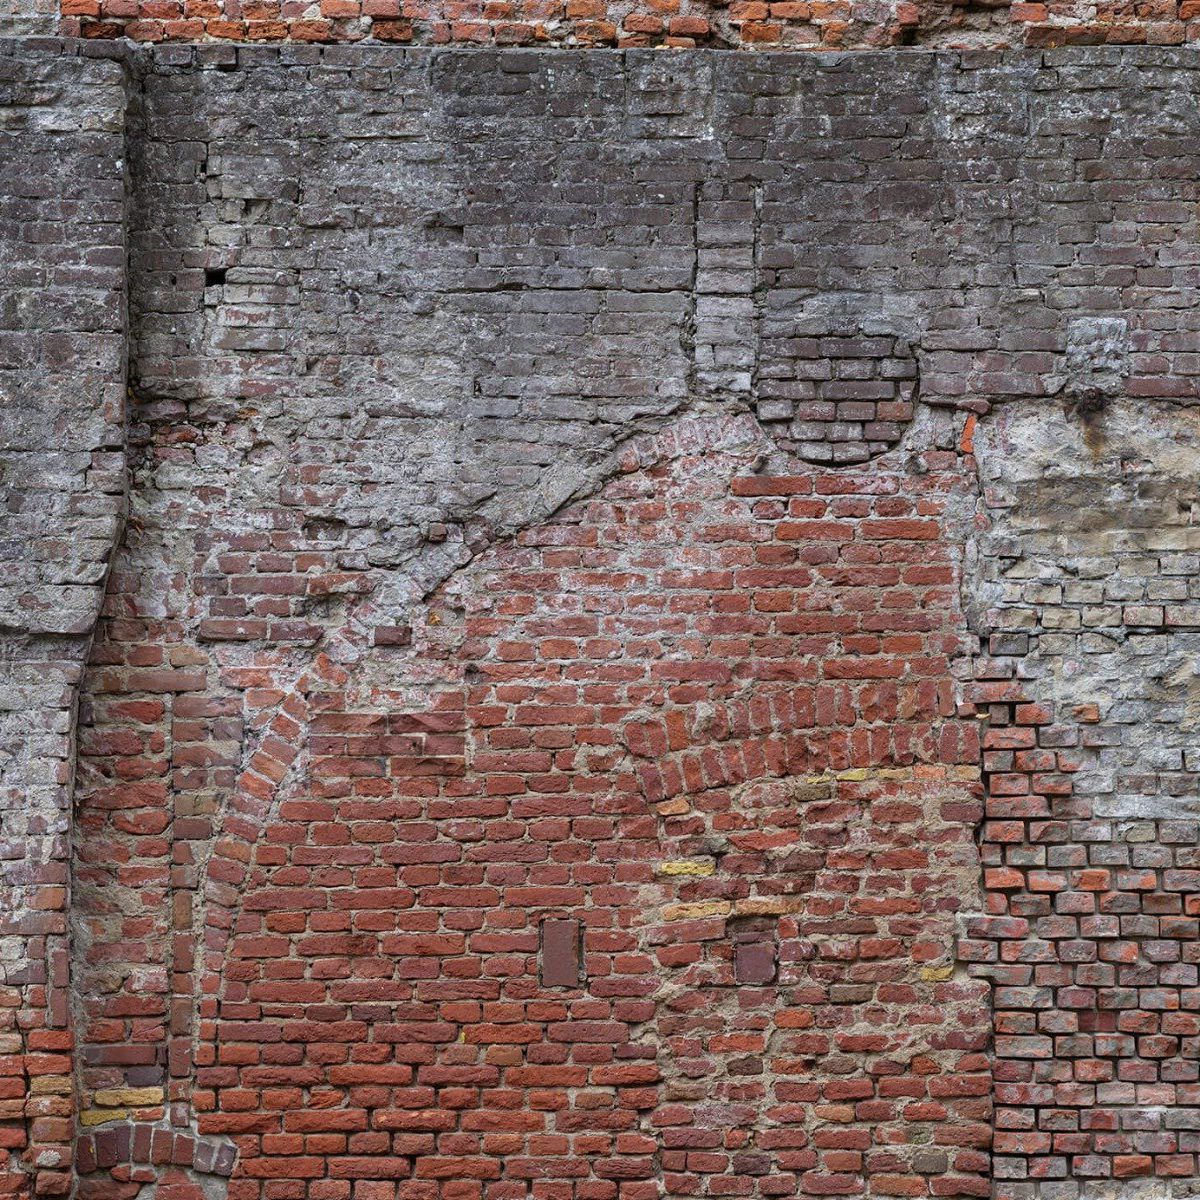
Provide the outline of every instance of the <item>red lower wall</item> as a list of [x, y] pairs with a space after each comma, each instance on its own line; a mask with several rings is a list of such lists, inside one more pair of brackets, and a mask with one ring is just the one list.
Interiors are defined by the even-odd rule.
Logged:
[[[887, 466], [776, 476], [751, 471], [763, 447], [733, 421], [666, 434], [596, 497], [482, 555], [435, 593], [406, 630], [364, 606], [297, 678], [301, 653], [286, 645], [201, 647], [174, 614], [141, 612], [147, 576], [117, 573], [93, 668], [78, 831], [85, 1122], [121, 1106], [135, 1123], [162, 1115], [152, 1090], [167, 1083], [178, 1123], [194, 1113], [202, 1140], [231, 1141], [238, 1153], [230, 1197], [519, 1197], [649, 1200], [654, 1195], [986, 1195], [991, 1097], [987, 984], [956, 969], [957, 916], [981, 908], [974, 834], [981, 812], [977, 722], [957, 712], [955, 675], [970, 647], [959, 603], [959, 502], [973, 493], [969, 458], [930, 451], [916, 472]], [[280, 536], [239, 550], [238, 578], [260, 579], [263, 604], [322, 579], [323, 559]], [[539, 951], [545, 920], [578, 921], [583, 936], [576, 987], [544, 981], [564, 964]], [[118, 1167], [85, 1178], [89, 1198], [136, 1192], [138, 1152], [117, 1146]], [[88, 1163], [116, 1125], [80, 1146]]]

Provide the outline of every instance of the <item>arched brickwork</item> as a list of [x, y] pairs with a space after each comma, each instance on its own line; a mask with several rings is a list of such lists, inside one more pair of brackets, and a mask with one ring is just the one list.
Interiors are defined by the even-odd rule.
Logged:
[[[987, 1190], [987, 991], [954, 973], [955, 913], [975, 907], [973, 826], [979, 809], [974, 722], [958, 716], [952, 667], [966, 647], [950, 508], [974, 486], [959, 454], [938, 450], [870, 472], [753, 473], [764, 447], [753, 423], [696, 421], [637, 446], [601, 493], [482, 555], [443, 586], [413, 618], [411, 646], [369, 647], [353, 633], [286, 692], [269, 690], [272, 709], [234, 786], [208, 862], [193, 1107], [200, 1134], [230, 1138], [240, 1152], [230, 1196], [273, 1195], [290, 1180], [333, 1198], [375, 1179], [415, 1196], [554, 1192], [557, 1181], [593, 1196], [718, 1187], [908, 1194], [932, 1181], [977, 1195]], [[549, 916], [582, 922], [584, 985], [562, 991], [538, 983], [539, 923]], [[367, 603], [352, 628], [376, 622]]]

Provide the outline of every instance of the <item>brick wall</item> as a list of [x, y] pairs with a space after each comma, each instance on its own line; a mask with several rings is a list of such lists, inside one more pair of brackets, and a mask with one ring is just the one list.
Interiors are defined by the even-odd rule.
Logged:
[[125, 305], [125, 181], [123, 167], [126, 83], [120, 62], [20, 53], [0, 58], [0, 226], [6, 289], [0, 307], [0, 429], [5, 451], [0, 478], [0, 540], [5, 566], [0, 588], [0, 812], [0, 1191], [18, 1191], [34, 1176], [46, 1194], [67, 1191], [74, 1126], [68, 955], [69, 838], [74, 768], [75, 700], [104, 591], [107, 562], [124, 507]]
[[150, 43], [207, 39], [235, 42], [280, 43], [374, 42], [425, 45], [580, 47], [693, 47], [753, 50], [877, 50], [910, 46], [963, 48], [1046, 47], [1124, 44], [1171, 46], [1194, 44], [1200, 36], [1195, 0], [1171, 0], [1137, 6], [1115, 3], [968, 0], [869, 0], [561, 0], [319, 0], [313, 3], [283, 0], [61, 0], [60, 28], [65, 35], [98, 38], [124, 37]]
[[[52, 338], [14, 343], [9, 508], [13, 636], [40, 652], [9, 672], [15, 769], [5, 765], [8, 902], [7, 1189], [103, 1200], [330, 1200], [802, 1195], [1079, 1197], [1188, 1195], [1196, 1176], [1195, 584], [1197, 74], [1190, 50], [1153, 49], [860, 56], [578, 54], [345, 47], [126, 46], [98, 41], [11, 44], [12, 218], [5, 234], [27, 273], [4, 327], [44, 311]], [[130, 520], [117, 536], [128, 455]]]

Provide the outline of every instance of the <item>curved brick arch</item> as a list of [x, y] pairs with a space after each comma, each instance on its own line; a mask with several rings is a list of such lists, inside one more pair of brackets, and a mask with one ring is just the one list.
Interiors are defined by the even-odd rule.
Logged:
[[[301, 734], [312, 714], [307, 695], [317, 688], [347, 684], [349, 664], [370, 652], [371, 645], [408, 645], [410, 632], [395, 612], [380, 608], [379, 600], [371, 598], [350, 614], [345, 627], [336, 633], [333, 644], [317, 655], [314, 664], [278, 695], [264, 712], [266, 719], [256, 746], [234, 783], [227, 815], [206, 873], [211, 885], [206, 896], [217, 914], [231, 914], [236, 906], [238, 885], [245, 881], [245, 871], [234, 864], [245, 862], [245, 848], [254, 845], [261, 834], [262, 823], [296, 762]], [[757, 424], [748, 418], [687, 420], [654, 435], [632, 440], [615, 455], [614, 470], [626, 474], [686, 455], [701, 454], [727, 446], [753, 445], [752, 462], [763, 450]], [[443, 594], [453, 587], [453, 579], [438, 588]], [[459, 576], [470, 571], [474, 561], [455, 573]], [[209, 922], [209, 928], [221, 928], [219, 922]]]
[[[955, 593], [954, 563], [933, 560], [950, 546], [936, 516], [948, 491], [969, 484], [954, 455], [933, 456], [921, 477], [750, 476], [763, 446], [750, 421], [695, 421], [630, 448], [623, 475], [555, 519], [487, 552], [431, 597], [424, 626], [412, 630], [418, 657], [439, 641], [464, 683], [440, 688], [443, 714], [362, 708], [372, 651], [350, 664], [326, 658], [287, 695], [248, 764], [210, 867], [210, 959], [227, 970], [220, 1012], [206, 983], [200, 1044], [231, 1051], [200, 1072], [201, 1127], [233, 1136], [244, 1150], [233, 1192], [254, 1196], [263, 1177], [438, 1179], [575, 1178], [602, 1188], [617, 1180], [688, 1189], [700, 1175], [756, 1175], [840, 1187], [865, 1127], [900, 1119], [897, 1098], [959, 1146], [955, 1155], [895, 1158], [877, 1168], [882, 1189], [929, 1171], [976, 1193], [987, 1163], [981, 988], [952, 979], [952, 912], [973, 902], [960, 887], [978, 806], [969, 727], [956, 720], [947, 664], [962, 648], [962, 618], [909, 619]], [[544, 995], [536, 981], [538, 920], [561, 913], [583, 922], [588, 987]], [[477, 1089], [541, 1089], [558, 1115], [551, 1126], [535, 1110], [485, 1115]], [[911, 598], [821, 630], [819, 620], [879, 587], [873, 565]], [[273, 1116], [261, 1098], [288, 1075], [323, 1098], [317, 1109]], [[738, 699], [735, 639], [763, 641], [751, 660], [772, 666]], [[807, 576], [737, 587], [736, 571], [782, 570], [784, 557]], [[748, 1030], [736, 985], [742, 955], [759, 990]], [[878, 957], [864, 973], [841, 957], [865, 938]], [[857, 1024], [874, 1017], [917, 1032], [876, 1038]], [[750, 799], [744, 783], [786, 783], [784, 799]], [[765, 1053], [773, 1064], [767, 1094], [744, 1074]], [[638, 764], [650, 759], [679, 783], [656, 790]], [[307, 782], [287, 783], [308, 725]], [[476, 1098], [459, 1109], [430, 1107], [440, 1088]], [[799, 663], [834, 664], [826, 696]], [[682, 1122], [675, 1106], [699, 1087], [710, 1100]], [[272, 970], [292, 972], [305, 961], [305, 983], [276, 989]], [[738, 1155], [719, 1152], [730, 1120], [746, 1139]], [[822, 733], [797, 753], [786, 742], [819, 721]], [[710, 1148], [697, 1169], [685, 1167], [686, 1145]], [[834, 1059], [854, 1063], [849, 1080], [825, 1073]], [[734, 752], [738, 764], [714, 768], [713, 747]], [[853, 1129], [833, 1135], [844, 1100]], [[769, 1105], [745, 1109], [755, 1085]], [[795, 697], [813, 691], [809, 717]], [[782, 558], [754, 566], [757, 550]], [[724, 568], [702, 558], [733, 554]], [[786, 813], [803, 802], [799, 827]]]
[[[236, 903], [236, 886], [244, 880], [244, 872], [225, 864], [245, 861], [239, 849], [257, 843], [262, 823], [280, 787], [297, 761], [297, 745], [305, 723], [312, 715], [306, 697], [312, 690], [347, 683], [349, 664], [370, 652], [371, 645], [408, 645], [410, 632], [401, 622], [405, 615], [382, 609], [378, 598], [370, 598], [349, 616], [345, 627], [337, 632], [332, 644], [315, 657], [314, 665], [282, 690], [263, 711], [266, 719], [255, 750], [238, 775], [231, 794], [230, 813], [216, 843], [207, 874], [214, 887], [208, 895], [219, 911], [231, 911]], [[762, 450], [760, 433], [752, 419], [739, 418], [719, 420], [687, 420], [651, 436], [634, 439], [620, 449], [613, 460], [616, 473], [632, 473], [665, 460], [736, 445], [755, 445], [754, 459]], [[453, 582], [441, 584], [439, 592], [447, 592]], [[460, 575], [471, 570], [470, 563], [455, 573]], [[234, 890], [220, 890], [220, 884], [231, 884]]]
[[[205, 911], [201, 952], [202, 971], [197, 983], [197, 1018], [210, 1024], [216, 1016], [213, 1004], [220, 991], [222, 970], [242, 905], [254, 847], [258, 844], [268, 817], [276, 810], [301, 756], [306, 728], [312, 726], [340, 734], [361, 732], [371, 722], [334, 716], [324, 723], [310, 701], [311, 692], [346, 685], [351, 668], [346, 665], [370, 653], [371, 645], [405, 645], [410, 635], [389, 606], [380, 610], [379, 597], [373, 596], [349, 614], [345, 627], [337, 631], [331, 644], [316, 656], [312, 667], [279, 693], [266, 692], [273, 704], [262, 714], [262, 727], [254, 748], [232, 786], [228, 807], [204, 870]], [[747, 419], [687, 421], [651, 436], [635, 439], [620, 449], [613, 469], [628, 473], [688, 453], [701, 453], [726, 444], [754, 442], [761, 437], [754, 422]], [[186, 1022], [183, 1035], [173, 1040], [171, 1053], [172, 1073], [186, 1078], [191, 1067], [191, 1021]], [[419, 714], [403, 714], [398, 720], [409, 730], [431, 724], [435, 733], [450, 732], [461, 727], [461, 718], [446, 725], [422, 720]], [[452, 689], [442, 694], [451, 709], [462, 709]], [[213, 1132], [229, 1132], [201, 1116], [201, 1128]], [[426, 768], [419, 762], [414, 767], [419, 772]]]

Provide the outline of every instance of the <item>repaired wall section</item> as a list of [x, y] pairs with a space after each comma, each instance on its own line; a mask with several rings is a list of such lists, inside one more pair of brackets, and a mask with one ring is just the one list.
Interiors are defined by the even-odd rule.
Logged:
[[993, 656], [981, 663], [976, 695], [991, 715], [983, 763], [990, 794], [982, 844], [990, 915], [971, 927], [959, 950], [976, 974], [994, 979], [997, 1127], [993, 1159], [998, 1195], [1029, 1195], [1027, 1179], [1062, 1180], [1055, 1190], [1117, 1186], [1142, 1195], [1145, 1176], [1188, 1179], [1194, 1174], [1200, 1094], [1198, 967], [1200, 963], [1194, 705], [1199, 611], [1194, 600], [1196, 410], [1148, 412], [1110, 387], [1092, 398], [1083, 420], [1070, 404], [1034, 413], [1012, 408], [981, 427], [980, 452], [990, 511], [977, 600], [987, 606]]

